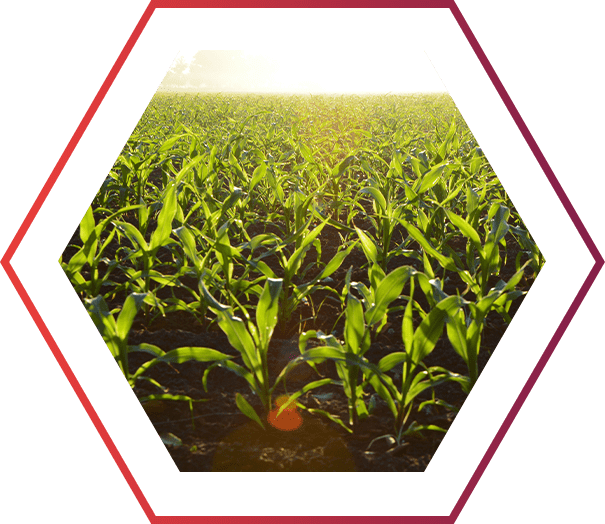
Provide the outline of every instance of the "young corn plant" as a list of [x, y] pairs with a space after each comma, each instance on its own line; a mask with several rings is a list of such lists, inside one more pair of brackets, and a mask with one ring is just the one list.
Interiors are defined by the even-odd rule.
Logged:
[[[545, 261], [544, 257], [529, 233], [525, 228], [518, 226], [511, 226], [510, 230], [517, 240], [524, 251], [530, 258], [531, 262], [530, 265], [533, 270], [533, 276], [535, 278], [544, 265]], [[518, 270], [521, 266], [520, 262], [523, 251], [519, 251], [517, 255], [516, 264]]]
[[345, 201], [344, 196], [344, 192], [342, 188], [344, 175], [351, 166], [353, 162], [357, 160], [354, 154], [350, 154], [331, 169], [328, 169], [329, 175], [327, 182], [325, 195], [330, 201], [331, 217], [337, 221], [339, 221], [342, 207]]
[[[336, 271], [344, 259], [347, 253], [343, 251], [339, 252], [334, 258], [320, 273], [313, 281], [312, 285], [304, 285], [299, 289], [293, 286], [294, 277], [306, 274], [307, 267], [300, 271], [307, 251], [315, 244], [319, 254], [321, 247], [317, 238], [328, 221], [322, 222], [310, 232], [309, 227], [312, 217], [293, 236], [278, 244], [273, 252], [279, 252], [278, 258], [281, 264], [283, 272], [283, 284], [281, 288], [281, 306], [278, 313], [278, 321], [281, 329], [283, 330], [298, 306], [312, 290], [314, 284], [320, 280], [326, 278], [331, 274]], [[276, 274], [262, 260], [251, 263], [268, 278], [276, 279]], [[290, 256], [284, 249], [294, 242], [295, 246], [294, 252]]]
[[[508, 208], [499, 204], [493, 204], [490, 208], [487, 219], [491, 221], [491, 229], [487, 234], [483, 243], [478, 232], [462, 217], [451, 211], [446, 212], [451, 223], [456, 226], [460, 233], [469, 239], [467, 245], [465, 261], [468, 269], [459, 269], [458, 273], [463, 281], [467, 284], [472, 292], [479, 298], [486, 296], [489, 277], [493, 274], [498, 274], [502, 263], [499, 245], [503, 241], [509, 229], [507, 222], [510, 212]], [[451, 256], [457, 261], [459, 266], [463, 266], [461, 259], [451, 250]]]
[[397, 198], [391, 198], [389, 188], [385, 186], [379, 187], [375, 181], [374, 185], [366, 187], [360, 190], [358, 194], [370, 194], [373, 198], [373, 207], [377, 216], [376, 219], [369, 217], [373, 224], [376, 234], [376, 238], [356, 227], [355, 228], [363, 250], [370, 264], [379, 264], [383, 271], [387, 271], [387, 265], [391, 258], [400, 254], [400, 250], [391, 250], [391, 240], [395, 229], [399, 222], [409, 211]]
[[[149, 244], [141, 233], [133, 224], [123, 221], [115, 221], [116, 227], [125, 234], [134, 247], [127, 258], [135, 263], [142, 258], [142, 268], [128, 268], [124, 270], [129, 279], [126, 285], [138, 292], [148, 294], [152, 291], [150, 282], [154, 281], [162, 285], [175, 285], [174, 279], [170, 279], [153, 269], [157, 256], [158, 250], [171, 242], [172, 222], [177, 211], [176, 184], [172, 183], [168, 186], [163, 195], [162, 206], [157, 219], [157, 226], [151, 235]], [[163, 314], [163, 305], [156, 299], [153, 304], [158, 307]], [[144, 307], [146, 318], [149, 314], [149, 299]]]
[[[380, 281], [372, 292], [361, 301], [351, 293], [351, 289], [355, 289], [355, 283], [351, 283], [347, 292], [346, 318], [344, 332], [344, 345], [332, 335], [326, 335], [319, 331], [309, 331], [300, 337], [300, 346], [302, 355], [293, 361], [294, 364], [307, 360], [315, 363], [324, 359], [328, 359], [334, 361], [344, 392], [348, 400], [349, 424], [354, 432], [360, 421], [369, 415], [364, 399], [364, 388], [367, 384], [361, 380], [365, 373], [380, 375], [380, 370], [370, 363], [364, 355], [370, 347], [372, 327], [384, 324], [389, 305], [398, 298], [406, 282], [414, 272], [413, 268], [405, 266], [396, 269]], [[306, 343], [312, 336], [324, 342], [323, 346], [306, 350]]]
[[484, 326], [484, 322], [489, 312], [493, 309], [501, 309], [507, 312], [511, 302], [526, 293], [514, 288], [523, 276], [525, 268], [530, 261], [518, 270], [508, 282], [500, 281], [482, 297], [478, 297], [475, 302], [470, 302], [457, 297], [458, 301], [456, 308], [448, 310], [447, 335], [454, 349], [464, 359], [470, 375], [460, 382], [463, 390], [468, 394], [476, 382], [479, 376], [478, 357], [481, 345], [481, 337]]
[[[449, 312], [458, 309], [461, 299], [456, 296], [448, 297], [439, 302], [424, 317], [415, 330], [413, 323], [413, 312], [414, 278], [411, 278], [410, 295], [405, 310], [402, 323], [402, 337], [405, 351], [392, 353], [382, 358], [377, 365], [381, 374], [366, 372], [366, 378], [378, 395], [385, 401], [394, 417], [394, 435], [386, 435], [378, 438], [394, 437], [399, 446], [404, 437], [413, 433], [424, 430], [433, 430], [445, 432], [445, 430], [435, 425], [418, 425], [415, 421], [408, 425], [407, 422], [416, 398], [425, 391], [447, 381], [454, 380], [460, 382], [463, 378], [440, 366], [426, 367], [423, 361], [433, 350], [441, 336]], [[397, 366], [401, 366], [401, 381], [399, 387], [387, 373]], [[428, 404], [439, 402], [434, 399], [421, 403], [419, 410]]]
[[173, 231], [180, 241], [179, 247], [183, 254], [178, 276], [184, 275], [195, 278], [198, 283], [198, 291], [191, 287], [181, 286], [192, 295], [194, 302], [186, 303], [182, 300], [175, 297], [167, 300], [175, 306], [166, 310], [188, 310], [201, 320], [202, 324], [206, 325], [206, 314], [208, 305], [200, 284], [203, 282], [214, 290], [218, 288], [231, 307], [238, 305], [242, 295], [248, 298], [249, 294], [260, 295], [261, 289], [259, 283], [265, 279], [261, 276], [253, 280], [248, 279], [252, 266], [244, 266], [243, 274], [237, 279], [232, 278], [236, 260], [246, 261], [242, 255], [242, 250], [247, 247], [254, 249], [268, 240], [265, 235], [259, 235], [249, 242], [239, 247], [232, 246], [228, 236], [228, 221], [215, 234], [215, 238], [209, 237], [203, 234], [194, 226], [181, 226]]
[[[172, 395], [166, 392], [165, 388], [152, 378], [145, 375], [148, 370], [159, 363], [181, 363], [189, 361], [210, 362], [227, 360], [234, 358], [211, 348], [193, 347], [182, 347], [166, 352], [152, 344], [128, 345], [128, 337], [135, 317], [141, 306], [148, 299], [147, 294], [137, 293], [131, 293], [126, 299], [121, 309], [115, 309], [110, 311], [103, 297], [99, 295], [93, 298], [87, 298], [84, 302], [89, 314], [119, 366], [122, 373], [133, 389], [138, 380], [146, 380], [165, 392], [140, 398], [141, 403], [151, 400], [174, 400], [187, 401], [192, 411], [192, 402], [199, 402], [204, 400], [195, 400], [188, 396], [180, 395]], [[142, 365], [132, 374], [129, 367], [129, 354], [135, 352], [145, 352], [155, 357]]]
[[[92, 207], [89, 207], [79, 226], [79, 234], [83, 245], [72, 257], [67, 263], [60, 261], [62, 267], [77, 292], [86, 297], [94, 297], [100, 293], [102, 286], [110, 282], [110, 277], [112, 272], [119, 263], [115, 260], [111, 260], [103, 256], [103, 253], [115, 237], [116, 230], [112, 229], [105, 240], [101, 242], [101, 237], [113, 219], [119, 215], [138, 208], [138, 206], [127, 206], [110, 215], [96, 224], [93, 213]], [[99, 266], [103, 262], [107, 267], [105, 273], [100, 277]], [[90, 271], [88, 280], [82, 273], [87, 263]]]
[[424, 272], [432, 278], [435, 278], [435, 273], [433, 268], [432, 261], [436, 260], [443, 269], [443, 277], [444, 279], [447, 271], [457, 271], [458, 269], [453, 258], [445, 255], [428, 240], [421, 230], [414, 225], [404, 220], [400, 220], [401, 224], [405, 227], [408, 232], [410, 239], [416, 241], [422, 249], [422, 254], [417, 256], [423, 261]]
[[[361, 296], [361, 300], [364, 307], [366, 323], [371, 330], [376, 334], [380, 332], [386, 323], [388, 314], [395, 310], [389, 307], [391, 303], [399, 297], [403, 287], [409, 278], [418, 272], [411, 266], [402, 266], [394, 270], [387, 276], [378, 264], [373, 264], [368, 270], [369, 288], [361, 282], [351, 282], [350, 287], [358, 292]], [[346, 293], [350, 292], [347, 288]]]
[[[262, 405], [263, 414], [259, 414], [249, 402], [240, 394], [236, 394], [236, 403], [241, 412], [264, 428], [263, 420], [269, 415], [272, 405], [272, 395], [279, 383], [284, 380], [291, 367], [290, 363], [280, 374], [272, 385], [269, 380], [268, 351], [271, 338], [278, 320], [279, 298], [283, 283], [282, 279], [268, 278], [259, 299], [255, 316], [256, 323], [252, 321], [246, 310], [242, 308], [246, 317], [246, 321], [234, 315], [231, 307], [218, 303], [202, 284], [210, 309], [218, 316], [218, 325], [227, 336], [230, 343], [242, 357], [243, 365], [236, 364], [230, 360], [220, 359], [204, 373], [204, 387], [206, 387], [208, 374], [214, 366], [219, 366], [228, 369], [246, 380], [251, 390], [259, 399]], [[327, 384], [328, 378], [305, 385], [304, 391]]]

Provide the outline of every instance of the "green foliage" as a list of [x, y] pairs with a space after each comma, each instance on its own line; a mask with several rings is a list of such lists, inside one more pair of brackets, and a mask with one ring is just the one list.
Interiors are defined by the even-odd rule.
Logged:
[[[371, 387], [391, 409], [396, 439], [422, 428], [409, 419], [413, 406], [429, 391], [435, 404], [435, 386], [445, 381], [457, 381], [468, 393], [477, 380], [481, 337], [490, 312], [510, 323], [512, 303], [524, 295], [528, 277], [535, 278], [545, 261], [456, 107], [447, 95], [323, 96], [187, 95], [156, 93], [81, 222], [62, 266], [131, 385], [157, 362], [207, 361], [207, 372], [219, 365], [243, 377], [262, 403], [262, 416], [241, 396], [235, 397], [239, 409], [262, 426], [277, 385], [298, 365], [314, 367], [325, 359], [334, 362], [338, 379], [322, 378], [303, 385], [280, 410], [295, 401], [306, 391], [329, 384], [340, 384], [349, 401], [349, 431], [370, 414], [364, 399]], [[147, 326], [176, 312], [189, 314], [207, 330], [222, 329], [243, 361], [240, 365], [227, 355], [202, 348], [182, 348], [166, 353], [152, 345], [129, 346], [127, 336], [135, 317]], [[285, 338], [298, 333], [301, 356], [289, 363], [273, 383], [269, 383], [267, 352], [274, 332]], [[426, 367], [423, 362], [441, 340], [466, 361], [468, 376], [460, 377], [439, 366]], [[372, 354], [371, 345], [403, 310], [401, 347], [379, 361]], [[334, 333], [324, 334], [315, 325], [328, 304], [339, 309]], [[130, 351], [148, 351], [154, 358], [132, 374], [127, 367]], [[343, 274], [352, 256], [361, 255], [362, 267]], [[387, 373], [401, 370], [401, 383], [396, 383]], [[305, 347], [313, 337], [320, 341], [320, 347]], [[414, 288], [420, 286], [423, 297], [414, 297]]]
[[[208, 362], [214, 362], [230, 359], [231, 357], [211, 348], [193, 347], [182, 347], [166, 352], [156, 346], [149, 344], [142, 344], [134, 346], [128, 344], [128, 337], [136, 315], [142, 305], [148, 298], [147, 294], [137, 293], [131, 293], [126, 299], [121, 309], [110, 311], [104, 299], [100, 295], [92, 299], [86, 299], [85, 304], [90, 316], [95, 324], [129, 384], [133, 388], [138, 380], [145, 380], [163, 390], [162, 385], [144, 374], [151, 368], [161, 362], [168, 363], [181, 363], [189, 361]], [[131, 372], [129, 366], [129, 354], [137, 351], [148, 353], [154, 357], [139, 367], [135, 372]], [[141, 403], [150, 400], [175, 400], [188, 401], [192, 410], [192, 402], [198, 402], [187, 396], [176, 396], [165, 393], [152, 395], [142, 398]]]

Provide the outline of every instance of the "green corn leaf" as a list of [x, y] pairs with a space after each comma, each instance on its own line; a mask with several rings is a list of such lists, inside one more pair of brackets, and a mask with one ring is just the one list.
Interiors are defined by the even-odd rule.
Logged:
[[425, 251], [438, 260], [441, 266], [446, 269], [452, 271], [457, 271], [454, 261], [449, 257], [443, 255], [437, 251], [417, 228], [411, 224], [402, 220], [402, 223], [412, 238], [418, 242]]
[[115, 225], [123, 231], [133, 244], [134, 248], [140, 248], [144, 252], [149, 253], [150, 249], [142, 234], [140, 232], [135, 226], [127, 222], [115, 222]]
[[213, 250], [222, 256], [218, 257], [221, 263], [232, 264], [232, 259], [241, 258], [241, 253], [238, 249], [233, 247], [230, 243], [229, 237], [225, 234], [220, 237], [213, 246]]
[[219, 317], [219, 326], [227, 336], [231, 345], [241, 354], [245, 364], [249, 369], [257, 371], [260, 367], [260, 364], [253, 339], [247, 330], [242, 319], [234, 316], [227, 311], [216, 311]]
[[[335, 360], [344, 360], [344, 356], [345, 352], [343, 347], [336, 342], [338, 345], [337, 347], [331, 346], [321, 346], [312, 348], [303, 352], [299, 358], [303, 360], [319, 363], [327, 358]], [[295, 360], [290, 362], [297, 362]]]
[[83, 278], [79, 272], [87, 261], [87, 255], [84, 247], [74, 254], [69, 261], [64, 267], [66, 272], [70, 275], [73, 274], [73, 278]]
[[373, 294], [377, 289], [380, 284], [386, 276], [386, 274], [379, 264], [375, 264], [370, 267], [368, 271], [368, 275], [372, 291]]
[[207, 402], [211, 399], [194, 399], [188, 396], [184, 395], [176, 395], [163, 393], [161, 394], [154, 394], [139, 398], [139, 401], [142, 403], [153, 400], [165, 400], [178, 401], [201, 402]]
[[238, 200], [244, 196], [244, 193], [240, 187], [234, 187], [229, 196], [225, 201], [221, 209], [221, 215], [223, 215], [236, 204]]
[[426, 356], [432, 352], [443, 331], [443, 326], [449, 310], [456, 307], [459, 303], [459, 297], [453, 296], [439, 302], [422, 321], [414, 333], [413, 344], [413, 348], [410, 354], [411, 359], [415, 364], [419, 364]]
[[[116, 334], [117, 329], [115, 321], [109, 310], [104, 299], [100, 294], [92, 299], [88, 298], [84, 300], [86, 308], [94, 322], [98, 330], [104, 338], [109, 337]], [[112, 353], [115, 358], [118, 353]]]
[[456, 198], [462, 189], [466, 184], [466, 181], [461, 181], [454, 189], [447, 192], [447, 196], [442, 200], [440, 202], [439, 207], [444, 208], [444, 206], [452, 200]]
[[410, 203], [416, 203], [418, 200], [418, 194], [410, 187], [406, 185], [405, 184], [404, 189], [406, 196]]
[[217, 312], [226, 312], [230, 311], [230, 307], [220, 303], [210, 294], [203, 281], [206, 274], [203, 274], [199, 281], [199, 287], [200, 287], [205, 299], [209, 304]]
[[95, 222], [92, 207], [89, 207], [85, 215], [80, 224], [80, 238], [85, 245], [91, 234], [95, 229]]
[[[413, 384], [405, 397], [405, 404], [409, 404], [411, 402], [420, 394], [426, 390], [437, 386], [450, 380], [449, 375], [440, 375], [430, 378], [425, 378], [429, 374], [425, 372], [421, 372], [416, 376]], [[422, 378], [424, 380], [415, 380], [418, 378]]]
[[418, 188], [413, 187], [417, 194], [421, 194], [427, 191], [435, 185], [442, 175], [445, 165], [441, 164], [434, 167], [427, 173], [423, 177], [421, 183]]
[[154, 357], [163, 357], [166, 353], [162, 349], [157, 346], [151, 344], [143, 343], [135, 346], [129, 345], [128, 348], [128, 353], [143, 352], [153, 356]]
[[174, 232], [178, 237], [181, 240], [182, 246], [186, 256], [189, 258], [192, 263], [197, 264], [198, 262], [198, 255], [196, 243], [195, 238], [193, 234], [190, 229], [185, 226], [182, 226], [174, 230]]
[[141, 365], [137, 370], [130, 378], [131, 385], [139, 379], [151, 368], [161, 362], [168, 363], [182, 363], [190, 361], [207, 362], [212, 362], [221, 364], [228, 361], [234, 357], [210, 348], [192, 347], [182, 347], [170, 351]]
[[451, 222], [459, 229], [461, 233], [472, 241], [477, 249], [481, 251], [481, 241], [479, 235], [475, 229], [465, 220], [461, 217], [451, 211], [446, 211], [446, 213]]
[[425, 212], [420, 208], [418, 210], [418, 221], [424, 233], [426, 233], [428, 229], [430, 222], [430, 221]]
[[326, 223], [320, 224], [311, 232], [305, 236], [301, 245], [291, 256], [288, 260], [286, 264], [285, 271], [291, 276], [293, 276], [300, 264], [303, 256], [310, 243], [312, 243], [322, 230]]
[[268, 182], [279, 202], [283, 205], [284, 201], [284, 192], [280, 184], [278, 184], [274, 174], [272, 168], [266, 169], [266, 178]]
[[229, 163], [235, 171], [237, 176], [240, 180], [248, 185], [250, 181], [248, 176], [242, 166], [232, 152], [230, 152], [229, 157]]
[[291, 405], [302, 395], [314, 389], [333, 383], [333, 380], [328, 378], [329, 379], [323, 379], [306, 384], [302, 389], [290, 395], [287, 401], [279, 407], [277, 414], [278, 417], [281, 413]]
[[256, 250], [259, 246], [269, 246], [278, 242], [279, 242], [279, 238], [272, 234], [260, 234], [253, 237], [250, 241], [245, 243], [240, 246], [241, 249], [249, 249], [252, 251]]
[[304, 143], [300, 142], [299, 145], [299, 149], [301, 154], [305, 160], [309, 163], [314, 163], [314, 159], [313, 157], [312, 150], [307, 146]]
[[487, 239], [497, 245], [505, 236], [509, 229], [509, 225], [507, 224], [507, 220], [510, 215], [510, 210], [506, 207], [499, 204], [494, 204], [490, 209], [489, 216], [493, 216], [492, 223], [492, 228]]
[[322, 416], [337, 424], [349, 433], [352, 434], [353, 430], [347, 426], [340, 418], [331, 414], [326, 411], [318, 409], [312, 408], [308, 408], [307, 411], [312, 414], [317, 414]]
[[466, 193], [466, 209], [467, 215], [469, 215], [478, 208], [479, 202], [480, 201], [479, 196], [476, 191], [475, 191], [469, 186], [467, 186]]
[[495, 306], [502, 306], [508, 302], [515, 300], [526, 294], [525, 291], [518, 290], [510, 292], [506, 293], [503, 293], [494, 303]]
[[339, 251], [328, 263], [325, 267], [320, 273], [317, 278], [318, 281], [322, 280], [328, 277], [338, 270], [344, 260], [350, 253], [355, 244], [353, 244], [343, 251]]
[[483, 160], [480, 155], [479, 156], [475, 150], [475, 152], [473, 158], [472, 157], [469, 167], [471, 175], [475, 175], [480, 169], [482, 164], [483, 164]]
[[146, 232], [148, 227], [149, 213], [149, 208], [145, 204], [143, 197], [141, 196], [139, 202], [141, 206], [138, 210], [138, 215], [139, 227], [142, 232]]
[[387, 204], [386, 200], [384, 196], [377, 188], [373, 187], [366, 187], [359, 191], [360, 194], [370, 194], [378, 204], [380, 209], [379, 212], [386, 214], [387, 208]]
[[170, 236], [172, 229], [172, 222], [175, 216], [177, 207], [176, 190], [176, 186], [174, 183], [169, 185], [163, 196], [163, 205], [158, 217], [157, 227], [151, 236], [149, 250], [153, 252], [163, 245]]
[[502, 287], [501, 292], [507, 292], [513, 290], [516, 285], [520, 282], [524, 275], [526, 267], [531, 264], [531, 260], [528, 260], [509, 280], [506, 285]]
[[442, 290], [441, 279], [435, 278], [428, 281], [430, 285], [432, 290], [433, 300], [436, 303], [442, 301], [449, 296]]
[[339, 177], [343, 175], [346, 170], [356, 158], [352, 155], [350, 155], [333, 168], [332, 172], [332, 176]]
[[499, 290], [495, 292], [491, 293], [477, 302], [475, 305], [475, 312], [473, 313], [473, 317], [477, 323], [481, 323], [487, 314], [490, 310], [497, 298], [502, 294]]
[[265, 285], [257, 306], [256, 313], [256, 320], [259, 332], [261, 349], [266, 350], [277, 322], [278, 304], [278, 299], [282, 289], [283, 279], [276, 279], [268, 278]]
[[492, 228], [487, 237], [484, 251], [487, 265], [486, 269], [490, 274], [498, 270], [499, 250], [498, 244], [505, 236], [509, 229], [509, 226], [506, 221], [510, 213], [509, 209], [499, 204], [493, 204], [490, 209], [488, 216], [492, 216]]
[[412, 169], [417, 178], [417, 179], [421, 179], [424, 173], [427, 170], [424, 164], [417, 158], [411, 155], [409, 155], [409, 160], [412, 167]]
[[252, 406], [248, 402], [240, 393], [236, 393], [236, 404], [242, 413], [252, 420], [259, 424], [262, 429], [266, 429], [265, 428], [260, 418]]
[[401, 266], [393, 271], [382, 280], [376, 289], [375, 298], [375, 304], [367, 310], [365, 316], [368, 327], [382, 320], [390, 303], [400, 295], [405, 283], [415, 271], [411, 266]]
[[175, 135], [170, 138], [163, 143], [158, 150], [158, 153], [162, 153], [169, 150], [170, 149], [182, 138], [186, 136], [186, 134], [182, 134], [178, 135]]
[[[432, 366], [426, 369], [432, 376], [436, 376], [436, 374], [444, 374], [448, 376], [448, 380], [459, 382], [464, 382], [468, 377], [454, 373], [445, 368], [441, 366]], [[445, 401], [437, 401], [436, 404], [439, 405], [445, 405]]]
[[178, 175], [175, 180], [176, 183], [179, 184], [193, 168], [200, 164], [204, 159], [204, 155], [198, 155], [191, 160], [179, 171]]
[[261, 180], [265, 177], [267, 170], [267, 165], [263, 162], [254, 170], [252, 178], [250, 182], [249, 191], [252, 191], [257, 184]]
[[394, 352], [384, 357], [379, 361], [378, 366], [381, 372], [385, 372], [389, 371], [398, 364], [402, 364], [408, 360], [408, 352]]
[[116, 334], [122, 341], [126, 341], [133, 322], [136, 315], [147, 295], [147, 293], [131, 293], [126, 299], [121, 311], [118, 316], [116, 326]]
[[455, 120], [453, 120], [450, 127], [448, 132], [445, 138], [441, 144], [438, 149], [438, 157], [442, 160], [444, 160], [449, 152], [451, 142], [456, 130]]
[[428, 425], [420, 425], [414, 420], [410, 425], [401, 435], [404, 436], [419, 432], [426, 430], [430, 430], [437, 431], [445, 433], [446, 430], [438, 426], [430, 424]]
[[405, 309], [402, 321], [402, 338], [406, 352], [411, 353], [413, 346], [414, 329], [413, 324], [413, 296], [414, 284], [412, 280], [411, 286], [410, 299], [409, 299]]
[[378, 251], [376, 246], [374, 242], [370, 238], [367, 234], [357, 227], [354, 227], [359, 237], [362, 248], [366, 256], [366, 258], [374, 264], [378, 264]]
[[448, 338], [454, 349], [462, 358], [466, 360], [468, 351], [467, 340], [467, 329], [465, 321], [464, 310], [459, 310], [458, 312], [449, 315], [446, 327]]
[[373, 374], [367, 379], [375, 391], [387, 404], [394, 418], [396, 418], [398, 411], [396, 403], [400, 402], [401, 395], [391, 378], [385, 375], [378, 376], [380, 375]]
[[365, 325], [363, 315], [363, 308], [360, 301], [352, 295], [349, 295], [347, 303], [345, 328], [344, 332], [347, 345], [352, 352], [357, 353], [364, 350], [366, 345], [369, 345], [363, 342], [366, 337], [369, 344], [369, 339], [366, 335]]
[[302, 333], [299, 337], [299, 350], [301, 354], [305, 351], [308, 340], [312, 338], [318, 338], [324, 334], [320, 331], [311, 330]]
[[212, 362], [235, 358], [233, 357], [211, 348], [199, 347], [180, 347], [165, 353], [164, 355], [157, 358], [157, 362], [176, 363], [182, 363], [190, 361], [205, 362]]
[[269, 278], [278, 278], [275, 274], [266, 263], [261, 260], [262, 261], [250, 262], [251, 266], [252, 265], [257, 269], [264, 275]]

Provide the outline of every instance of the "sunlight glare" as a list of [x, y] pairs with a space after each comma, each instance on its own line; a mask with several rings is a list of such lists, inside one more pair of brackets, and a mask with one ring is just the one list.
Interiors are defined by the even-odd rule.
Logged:
[[[177, 60], [181, 57], [190, 67], [185, 71], [188, 81], [187, 87], [204, 91], [286, 93], [383, 93], [442, 92], [446, 90], [422, 49], [407, 49], [404, 55], [394, 51], [379, 53], [374, 49], [301, 49], [273, 48], [269, 49], [251, 49], [232, 51], [200, 51], [185, 48], [178, 54]], [[191, 65], [197, 52], [199, 65], [208, 62], [208, 67], [199, 69], [199, 75], [194, 77]]]

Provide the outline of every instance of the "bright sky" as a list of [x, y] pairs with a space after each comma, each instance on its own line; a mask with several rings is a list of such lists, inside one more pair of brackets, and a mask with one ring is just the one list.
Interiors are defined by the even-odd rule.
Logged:
[[[288, 49], [221, 51], [201, 51], [203, 68], [190, 68], [188, 76], [189, 87], [207, 91], [276, 92], [301, 93], [374, 93], [441, 92], [447, 91], [425, 53], [417, 49], [398, 49], [377, 54], [375, 47], [368, 50], [294, 50]], [[197, 50], [185, 49], [178, 54], [190, 63]]]

